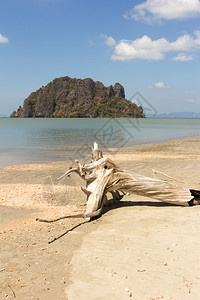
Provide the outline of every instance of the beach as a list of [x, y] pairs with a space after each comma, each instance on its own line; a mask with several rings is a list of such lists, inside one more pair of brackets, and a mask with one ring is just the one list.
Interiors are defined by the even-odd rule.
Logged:
[[[36, 218], [52, 219], [62, 216], [84, 213], [86, 198], [80, 187], [85, 184], [76, 174], [58, 181], [58, 178], [67, 171], [71, 163], [66, 161], [44, 164], [36, 164], [18, 165], [7, 167], [0, 171], [0, 214], [1, 220], [0, 231], [1, 247], [0, 262], [0, 299], [37, 299], [41, 300], [52, 299], [57, 300], [61, 299], [76, 300], [127, 299], [131, 298], [139, 300], [148, 299], [154, 300], [167, 299], [173, 300], [198, 299], [200, 287], [200, 206], [185, 207], [159, 202], [152, 199], [134, 195], [125, 195], [121, 201], [111, 205], [99, 219], [86, 223], [82, 218], [61, 220], [55, 223], [37, 223]], [[110, 158], [123, 169], [146, 176], [167, 180], [181, 186], [200, 190], [200, 137], [186, 138], [167, 142], [120, 149], [116, 154], [103, 154]]]

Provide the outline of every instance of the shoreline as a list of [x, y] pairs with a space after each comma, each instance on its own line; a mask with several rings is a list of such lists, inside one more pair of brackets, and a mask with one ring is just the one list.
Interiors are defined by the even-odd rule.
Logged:
[[[113, 157], [118, 153], [125, 153], [127, 152], [131, 153], [136, 151], [134, 150], [139, 150], [147, 147], [149, 149], [155, 145], [163, 145], [173, 143], [175, 143], [179, 141], [190, 140], [200, 140], [200, 135], [198, 136], [194, 136], [182, 137], [174, 139], [166, 139], [157, 141], [153, 141], [149, 143], [143, 142], [139, 143], [134, 146], [117, 148], [109, 148], [104, 150], [103, 152], [105, 156]], [[63, 163], [68, 164], [73, 163], [73, 161], [69, 159], [64, 159], [66, 160], [50, 161], [45, 161], [29, 163], [18, 163], [9, 165], [2, 167], [0, 167], [0, 171], [4, 170], [4, 169], [16, 167], [21, 166], [32, 166], [36, 165], [38, 166], [42, 165], [61, 164]], [[76, 158], [74, 158], [74, 162]], [[82, 160], [82, 158], [79, 159]]]
[[[166, 119], [119, 119], [112, 118], [104, 119], [58, 119], [37, 119], [37, 121], [31, 119], [9, 120], [4, 121], [0, 129], [1, 140], [0, 155], [1, 153], [0, 166], [1, 169], [7, 166], [38, 163], [50, 163], [56, 161], [63, 161], [82, 157], [90, 153], [90, 148], [94, 141], [99, 142], [99, 147], [104, 147], [103, 151], [108, 150], [112, 147], [120, 148], [128, 146], [139, 147], [146, 144], [163, 143], [167, 142], [171, 140], [199, 136], [200, 128], [200, 123], [198, 119], [176, 119], [172, 120]], [[80, 149], [80, 144], [84, 147]], [[21, 137], [16, 139], [16, 136]]]
[[[199, 250], [200, 246], [200, 214], [199, 207], [186, 208], [155, 201], [149, 198], [139, 197], [134, 195], [126, 196], [117, 204], [109, 208], [100, 219], [84, 224], [69, 232], [68, 230], [84, 221], [83, 219], [65, 219], [56, 223], [39, 223], [34, 220], [38, 217], [50, 219], [65, 215], [78, 214], [84, 212], [86, 199], [79, 187], [85, 183], [76, 176], [56, 181], [69, 167], [69, 162], [60, 162], [47, 164], [33, 164], [10, 166], [0, 171], [0, 217], [2, 222], [0, 226], [1, 252], [0, 258], [1, 264], [0, 272], [3, 284], [0, 288], [0, 297], [14, 299], [14, 292], [17, 299], [35, 299], [46, 300], [47, 298], [77, 300], [83, 295], [83, 299], [128, 299], [132, 293], [133, 299], [177, 299], [197, 299], [200, 286]], [[186, 184], [192, 188], [200, 189], [200, 137], [191, 138], [174, 140], [164, 143], [144, 145], [136, 148], [127, 148], [114, 154], [103, 154], [110, 158], [122, 168], [147, 176], [170, 180], [161, 175], [153, 175], [152, 168], [185, 182], [181, 183], [173, 182], [182, 186]], [[55, 238], [59, 238], [55, 242], [47, 244]]]

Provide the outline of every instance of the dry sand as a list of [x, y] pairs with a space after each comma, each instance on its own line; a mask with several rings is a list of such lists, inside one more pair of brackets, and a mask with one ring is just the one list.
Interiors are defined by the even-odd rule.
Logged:
[[[101, 218], [89, 223], [83, 224], [72, 231], [67, 231], [85, 220], [81, 219], [64, 219], [55, 223], [39, 223], [34, 220], [38, 217], [43, 218], [53, 218], [69, 214], [76, 214], [84, 211], [85, 206], [85, 196], [80, 190], [80, 185], [85, 183], [75, 176], [58, 181], [57, 178], [68, 169], [69, 163], [61, 162], [43, 165], [29, 165], [9, 167], [0, 171], [0, 215], [1, 221], [0, 230], [1, 248], [0, 261], [0, 299], [36, 299], [45, 300], [50, 299], [89, 300], [114, 299], [175, 299], [179, 300], [189, 299], [194, 300], [199, 299], [200, 287], [200, 207], [182, 207], [158, 202], [151, 199], [132, 195], [126, 196], [119, 202], [108, 209]], [[153, 175], [152, 168], [186, 183], [176, 182], [174, 183], [191, 188], [200, 189], [200, 139], [196, 138], [191, 139], [174, 141], [163, 144], [150, 145], [134, 148], [128, 148], [110, 157], [123, 168], [148, 176], [165, 179], [161, 174]], [[49, 244], [55, 238], [59, 238]]]

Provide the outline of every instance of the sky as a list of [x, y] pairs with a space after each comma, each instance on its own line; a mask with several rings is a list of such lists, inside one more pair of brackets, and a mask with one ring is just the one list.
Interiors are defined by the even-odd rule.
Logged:
[[32, 92], [47, 84], [55, 78], [66, 76], [74, 78], [91, 78], [96, 81], [100, 81], [107, 86], [119, 82], [124, 86], [127, 99], [136, 99], [135, 94], [140, 96], [139, 100], [141, 104], [147, 107], [149, 113], [153, 112], [162, 113], [191, 111], [200, 113], [200, 86], [199, 82], [200, 58], [200, 0], [148, 0], [144, 1], [130, 0], [12, 0], [0, 0], [0, 115], [9, 115], [21, 105], [26, 97]]

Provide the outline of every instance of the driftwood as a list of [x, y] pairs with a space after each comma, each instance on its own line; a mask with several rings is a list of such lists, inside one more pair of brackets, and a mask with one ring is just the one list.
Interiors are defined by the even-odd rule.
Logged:
[[[86, 187], [81, 188], [87, 197], [87, 203], [85, 215], [78, 215], [78, 217], [83, 216], [89, 219], [100, 216], [103, 208], [108, 202], [107, 197], [108, 192], [112, 194], [113, 198], [120, 200], [122, 198], [121, 194], [131, 193], [148, 197], [164, 202], [188, 206], [191, 206], [195, 204], [200, 204], [200, 191], [192, 190], [178, 186], [165, 180], [161, 180], [140, 175], [122, 170], [111, 160], [103, 156], [101, 151], [98, 147], [98, 143], [94, 143], [92, 150], [92, 159], [91, 163], [82, 165], [76, 159], [77, 167], [69, 169], [66, 173], [59, 178], [60, 179], [65, 176], [69, 176], [73, 173], [77, 173], [82, 179], [86, 181]], [[48, 221], [44, 220], [38, 219], [38, 221]], [[77, 217], [75, 216], [66, 216], [69, 217]], [[61, 219], [59, 218], [55, 220]]]

